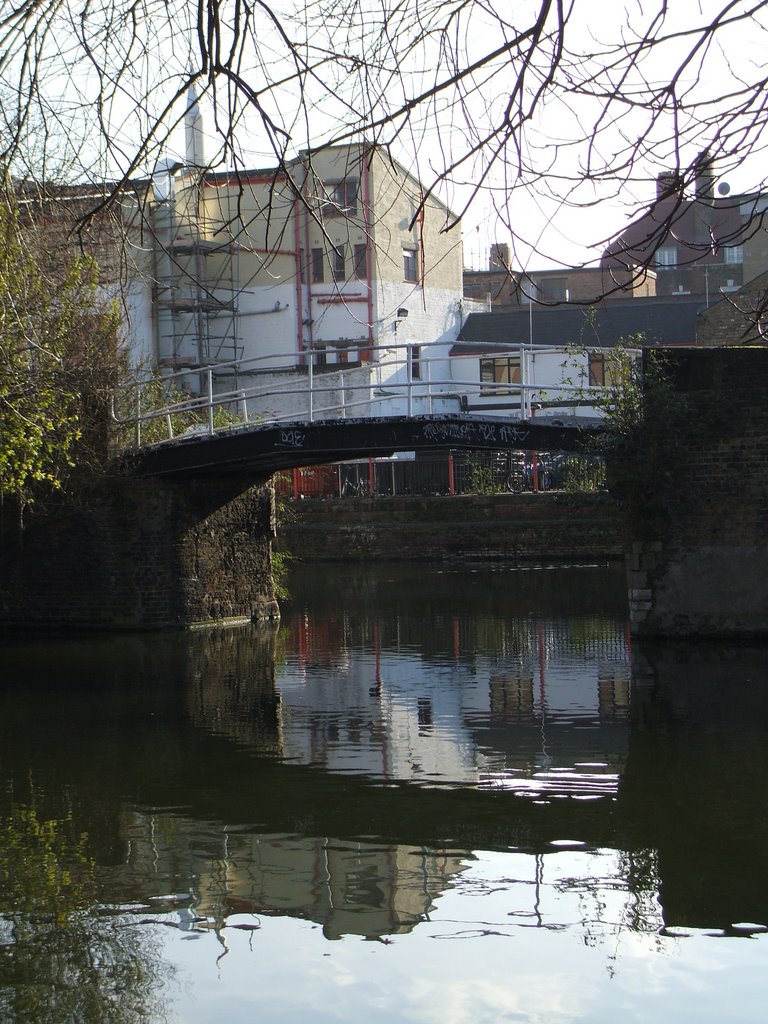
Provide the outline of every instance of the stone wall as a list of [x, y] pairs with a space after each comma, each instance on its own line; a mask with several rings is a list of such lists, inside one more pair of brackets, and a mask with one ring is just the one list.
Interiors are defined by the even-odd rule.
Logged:
[[630, 607], [633, 632], [643, 635], [700, 636], [768, 636], [768, 350], [761, 348], [718, 348], [665, 352], [673, 384], [687, 414], [688, 426], [675, 436], [665, 435], [663, 421], [649, 430], [644, 443], [670, 452], [665, 480], [659, 474], [659, 493], [646, 495], [646, 504], [656, 503], [655, 522], [645, 523], [642, 535], [631, 545], [628, 562]]
[[274, 508], [271, 488], [237, 480], [176, 482], [118, 479], [95, 482], [79, 491], [77, 505], [66, 499], [29, 515], [23, 532], [6, 515], [0, 540], [0, 625], [11, 627], [110, 629], [152, 629], [267, 618], [278, 615], [271, 572], [271, 538]]
[[306, 500], [286, 503], [278, 536], [278, 547], [300, 561], [382, 561], [402, 559], [412, 561], [478, 559], [541, 563], [598, 562], [621, 558], [623, 553], [619, 516], [608, 494], [575, 495], [556, 493], [471, 495], [444, 497], [403, 497], [330, 500]]

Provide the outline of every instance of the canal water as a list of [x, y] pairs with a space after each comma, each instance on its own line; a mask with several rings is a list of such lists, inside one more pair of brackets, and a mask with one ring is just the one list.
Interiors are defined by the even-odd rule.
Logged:
[[247, 628], [180, 635], [5, 639], [0, 644], [0, 1022], [63, 1022], [412, 1022], [443, 1024], [765, 1020], [768, 983], [768, 649], [748, 647], [630, 644], [621, 574], [602, 568], [456, 571], [416, 566], [366, 569], [341, 567], [295, 571], [279, 633]]

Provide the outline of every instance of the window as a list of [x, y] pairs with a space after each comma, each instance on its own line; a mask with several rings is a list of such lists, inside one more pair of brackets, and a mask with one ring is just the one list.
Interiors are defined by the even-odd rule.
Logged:
[[327, 200], [322, 208], [322, 212], [325, 217], [334, 217], [357, 213], [357, 196], [358, 184], [357, 179], [348, 178], [324, 183], [324, 190]]
[[615, 352], [611, 355], [604, 352], [593, 352], [588, 352], [588, 374], [589, 386], [612, 387], [628, 380], [633, 366], [638, 361], [636, 356], [622, 356]]
[[403, 248], [402, 252], [403, 258], [403, 275], [405, 281], [417, 283], [419, 279], [418, 274], [418, 249]]
[[539, 286], [541, 299], [546, 302], [563, 302], [568, 300], [567, 278], [563, 277], [561, 278], [541, 278]]
[[655, 257], [656, 267], [675, 267], [678, 263], [678, 256], [676, 246], [665, 246], [657, 250]]
[[589, 386], [606, 386], [606, 372], [605, 355], [601, 352], [588, 352], [588, 372]]
[[355, 244], [354, 249], [354, 276], [359, 279], [364, 279], [368, 277], [367, 256], [367, 246], [364, 242], [363, 244]]
[[734, 246], [724, 247], [724, 262], [727, 264], [739, 264], [743, 263], [743, 246], [738, 245]]
[[480, 359], [480, 370], [481, 392], [488, 395], [496, 394], [503, 395], [510, 393], [509, 385], [521, 384], [522, 380], [521, 376], [520, 357], [500, 357]]
[[343, 245], [334, 246], [332, 255], [333, 261], [333, 278], [335, 282], [340, 282], [346, 280], [346, 265], [345, 246]]
[[417, 345], [412, 345], [409, 350], [410, 366], [410, 375], [412, 380], [421, 380], [421, 346]]
[[324, 282], [324, 253], [322, 248], [312, 248], [311, 253], [311, 265], [312, 281], [316, 283]]

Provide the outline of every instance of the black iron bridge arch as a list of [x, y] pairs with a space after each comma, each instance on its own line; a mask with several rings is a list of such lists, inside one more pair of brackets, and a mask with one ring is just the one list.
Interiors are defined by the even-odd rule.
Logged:
[[578, 452], [600, 429], [597, 425], [556, 424], [454, 414], [448, 415], [402, 416], [251, 425], [231, 430], [185, 436], [135, 450], [127, 459], [127, 468], [132, 475], [143, 477], [233, 477], [263, 479], [280, 470], [369, 457], [388, 457], [397, 452], [416, 451], [473, 450], [477, 451], [526, 450]]

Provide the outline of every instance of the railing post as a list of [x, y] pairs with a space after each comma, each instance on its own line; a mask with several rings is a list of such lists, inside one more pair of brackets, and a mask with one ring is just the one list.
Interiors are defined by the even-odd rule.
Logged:
[[455, 495], [455, 484], [454, 465], [454, 461], [452, 452], [448, 452], [448, 475], [449, 495], [451, 496]]
[[342, 420], [346, 418], [346, 410], [345, 391], [344, 374], [343, 370], [340, 372], [340, 376], [341, 416]]
[[308, 372], [307, 376], [308, 380], [308, 418], [309, 422], [313, 422], [314, 409], [313, 402], [313, 388], [314, 384], [313, 375], [313, 366], [314, 362], [313, 355], [311, 348], [308, 352]]
[[208, 407], [208, 426], [209, 434], [213, 436], [214, 430], [213, 395], [213, 370], [209, 367], [206, 372]]
[[424, 360], [425, 372], [425, 380], [427, 388], [427, 411], [430, 416], [433, 412], [433, 399], [431, 381], [431, 352], [428, 352], [426, 359]]
[[369, 495], [374, 497], [375, 491], [375, 466], [373, 458], [369, 457], [368, 461], [369, 479]]

